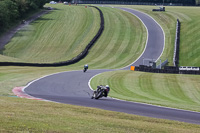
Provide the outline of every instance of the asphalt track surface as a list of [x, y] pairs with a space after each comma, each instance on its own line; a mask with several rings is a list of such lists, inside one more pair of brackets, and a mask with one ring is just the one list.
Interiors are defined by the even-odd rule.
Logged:
[[[108, 110], [126, 113], [157, 118], [164, 119], [174, 120], [196, 124], [200, 124], [200, 113], [196, 112], [175, 109], [145, 104], [125, 101], [108, 98], [104, 98], [97, 100], [91, 99], [93, 91], [89, 88], [89, 82], [92, 77], [100, 73], [108, 71], [115, 71], [113, 70], [90, 70], [85, 73], [81, 71], [73, 71], [65, 72], [49, 75], [32, 82], [27, 86], [25, 87], [24, 91], [28, 94], [37, 98], [41, 98], [47, 100], [62, 103], [90, 107], [98, 108]], [[143, 63], [143, 58], [157, 59], [161, 56], [164, 46], [164, 33], [161, 27], [149, 16], [145, 14], [135, 10], [124, 8], [120, 8], [120, 9], [131, 13], [139, 18], [143, 23], [146, 27], [148, 33], [148, 37], [146, 47], [144, 51], [140, 57], [134, 62], [128, 66], [122, 69], [130, 69], [130, 66], [133, 65], [137, 66]]]

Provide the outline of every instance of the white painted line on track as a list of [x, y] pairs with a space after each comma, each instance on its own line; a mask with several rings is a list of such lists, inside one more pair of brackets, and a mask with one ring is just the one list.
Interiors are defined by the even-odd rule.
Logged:
[[[47, 75], [44, 76], [40, 78], [34, 80], [30, 82], [24, 87], [22, 88], [22, 92], [28, 96], [33, 98], [28, 98], [26, 99], [34, 99], [34, 98], [37, 99], [39, 98], [35, 97], [34, 97], [30, 95], [25, 92], [25, 89], [31, 85], [33, 83], [37, 81], [47, 77], [50, 76], [58, 74], [70, 72], [80, 71], [82, 70], [76, 70], [72, 71], [67, 71], [59, 72]], [[40, 98], [39, 99], [41, 99], [43, 101], [47, 101], [51, 102], [60, 103], [58, 102], [53, 101]], [[18, 97], [20, 97], [19, 95]]]
[[[148, 40], [149, 40], [149, 34], [148, 34], [148, 29], [142, 20], [137, 16], [135, 14], [129, 12], [128, 11], [124, 10], [123, 11], [127, 12], [137, 17], [143, 24], [146, 30], [146, 33], [147, 33], [147, 39], [146, 39], [146, 44], [145, 44], [145, 47], [141, 55], [135, 61], [130, 64], [124, 67], [119, 70], [124, 69], [130, 66], [130, 65], [136, 62], [141, 58], [142, 55], [144, 54], [145, 51], [146, 51], [147, 45], [148, 44]], [[120, 10], [122, 10], [121, 8]], [[118, 8], [119, 9], [119, 8]]]
[[66, 71], [54, 73], [52, 74], [46, 75], [40, 78], [34, 80], [30, 82], [23, 88], [23, 93], [25, 89], [33, 83], [39, 80], [47, 77], [50, 76], [58, 74], [72, 72], [79, 71], [81, 70], [75, 70], [71, 71]]
[[[37, 81], [38, 81], [44, 78], [54, 75], [63, 73], [78, 72], [78, 71], [82, 71], [83, 70], [63, 71], [63, 72], [57, 72], [57, 73], [49, 74], [34, 80], [30, 82], [25, 87], [22, 88], [22, 90], [24, 92], [24, 94], [29, 95], [29, 96], [34, 97], [26, 93], [25, 90], [28, 87], [33, 83]], [[95, 69], [95, 70], [102, 70], [102, 69]], [[49, 100], [46, 100], [46, 101], [49, 101]], [[53, 102], [52, 100], [51, 102]], [[92, 70], [92, 69], [91, 69]], [[45, 99], [44, 99], [45, 100]]]
[[154, 20], [161, 29], [163, 33], [164, 37], [164, 42], [163, 43], [164, 45], [161, 55], [157, 58], [156, 63], [162, 55], [164, 51], [165, 47], [165, 33], [163, 29], [159, 23], [151, 16], [145, 13], [135, 9], [127, 8], [128, 9], [134, 10], [144, 14], [148, 16]]
[[[135, 61], [124, 67], [117, 70], [121, 70], [124, 69], [128, 67], [132, 64], [133, 64], [139, 60], [144, 53], [147, 47], [148, 42], [149, 38], [148, 29], [144, 23], [138, 16], [133, 13], [127, 11], [116, 7], [110, 6], [112, 8], [116, 8], [122, 10], [131, 14], [137, 17], [143, 24], [147, 32], [147, 37], [145, 47], [142, 53]], [[165, 35], [164, 31], [158, 22], [153, 18], [149, 15], [138, 10], [133, 9], [129, 8], [126, 9], [128, 9], [137, 11], [146, 15], [150, 17], [159, 25], [163, 32], [164, 38], [164, 45], [161, 55], [159, 57], [158, 59], [157, 57], [156, 61], [156, 63], [163, 53], [165, 46]], [[108, 5], [107, 7], [109, 7]]]
[[[146, 29], [147, 33], [147, 38], [145, 47], [142, 54], [132, 63], [128, 65], [125, 67], [124, 67], [120, 69], [124, 69], [128, 67], [132, 64], [133, 64], [139, 60], [144, 53], [146, 49], [149, 37], [148, 30], [148, 29], [144, 23], [138, 16], [133, 13], [129, 12], [125, 10], [122, 11], [124, 11], [129, 13], [135, 16], [142, 22]], [[163, 49], [161, 55], [156, 59], [156, 63], [162, 55], [164, 51], [165, 45], [165, 33], [163, 29], [159, 23], [151, 16], [145, 13], [138, 10], [133, 9], [129, 8], [126, 8], [132, 10], [137, 11], [146, 15], [153, 19], [161, 29], [163, 33], [164, 37], [164, 41], [163, 45], [164, 43]], [[118, 8], [116, 7], [114, 7], [121, 10], [123, 9]]]
[[88, 85], [90, 89], [90, 90], [94, 91], [91, 86], [90, 84], [92, 79], [97, 76], [103, 73], [99, 73], [90, 78], [89, 83], [88, 81]]

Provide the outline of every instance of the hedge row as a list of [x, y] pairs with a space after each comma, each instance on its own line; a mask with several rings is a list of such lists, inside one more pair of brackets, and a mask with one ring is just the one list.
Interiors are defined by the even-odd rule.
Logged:
[[89, 50], [95, 43], [101, 35], [104, 29], [104, 17], [102, 12], [99, 8], [94, 6], [89, 6], [95, 8], [99, 11], [100, 15], [101, 22], [100, 23], [100, 27], [96, 35], [95, 36], [89, 43], [86, 47], [79, 55], [75, 57], [70, 60], [65, 61], [61, 62], [53, 63], [30, 63], [14, 62], [0, 62], [0, 66], [25, 66], [42, 67], [54, 67], [70, 65], [76, 63], [82, 59], [88, 54]]
[[34, 12], [39, 9], [43, 8], [43, 6], [50, 0], [0, 0], [0, 33], [2, 33], [9, 28], [14, 24], [15, 24], [25, 17], [27, 16], [24, 16], [31, 12]]

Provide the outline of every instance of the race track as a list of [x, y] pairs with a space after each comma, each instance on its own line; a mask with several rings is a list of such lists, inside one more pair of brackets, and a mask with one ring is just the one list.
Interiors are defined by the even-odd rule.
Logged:
[[[122, 112], [132, 114], [165, 119], [175, 120], [192, 123], [200, 124], [200, 113], [188, 111], [173, 109], [138, 103], [117, 100], [110, 98], [104, 98], [97, 100], [91, 99], [92, 91], [89, 87], [88, 83], [91, 78], [97, 74], [108, 71], [115, 71], [113, 70], [90, 70], [84, 74], [82, 71], [76, 71], [64, 72], [51, 75], [42, 78], [32, 82], [26, 87], [24, 91], [28, 94], [35, 97], [57, 102], [76, 105], [91, 107], [114, 111]], [[131, 13], [137, 16], [143, 22], [147, 29], [148, 37], [146, 47], [144, 51], [140, 57], [133, 63], [122, 69], [130, 69], [130, 65], [139, 65], [143, 63], [143, 58], [158, 59], [162, 53], [164, 46], [164, 33], [160, 26], [155, 22], [152, 18], [145, 14], [131, 9], [121, 8], [120, 9]]]

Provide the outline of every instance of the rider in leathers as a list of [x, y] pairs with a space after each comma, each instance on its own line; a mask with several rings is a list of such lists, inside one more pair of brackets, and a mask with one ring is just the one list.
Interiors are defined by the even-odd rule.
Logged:
[[[105, 89], [104, 94], [103, 96], [107, 97], [110, 90], [110, 89], [109, 85], [104, 86], [100, 85], [101, 86], [97, 86], [97, 91], [96, 89], [97, 93], [100, 89]], [[107, 90], [107, 91], [106, 92], [106, 90]]]

